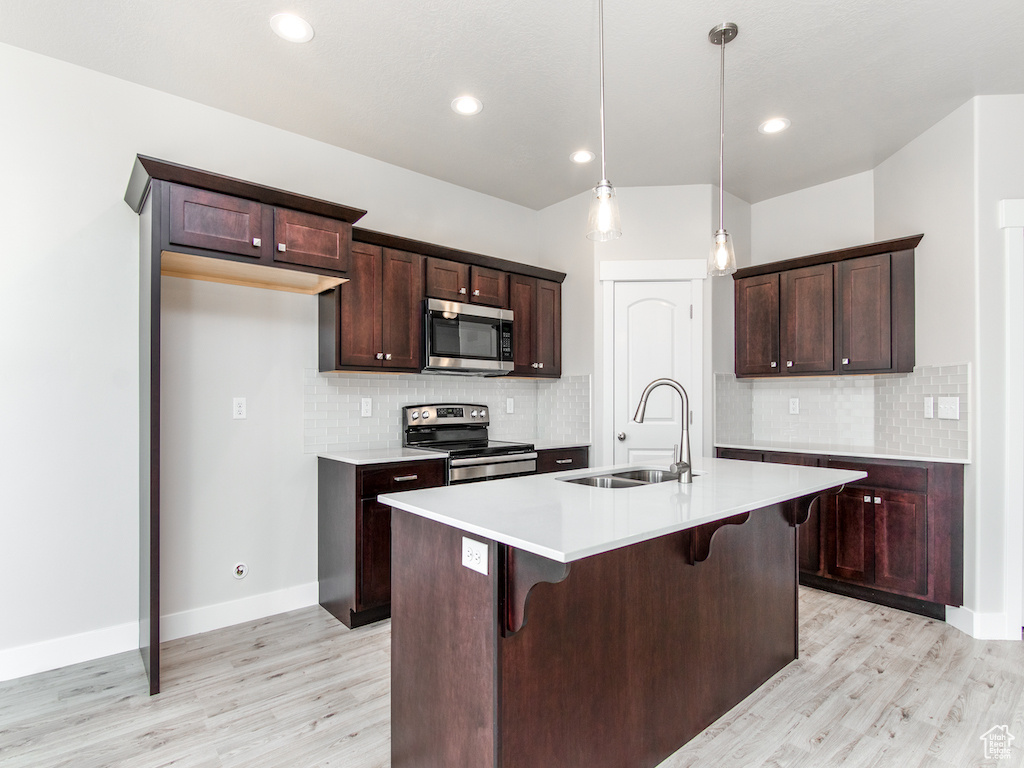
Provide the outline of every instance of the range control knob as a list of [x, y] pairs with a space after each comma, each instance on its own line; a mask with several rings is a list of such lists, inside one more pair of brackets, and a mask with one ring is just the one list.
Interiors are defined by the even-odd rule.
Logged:
[[487, 410], [486, 409], [482, 409], [480, 412], [480, 417], [482, 418], [486, 418], [487, 414]]
[[471, 417], [475, 418], [478, 417], [478, 411], [474, 409], [471, 413]]
[[420, 417], [418, 416], [420, 415], [418, 411], [413, 411], [411, 414], [411, 418], [412, 420], [416, 420]]
[[421, 413], [422, 418], [425, 419], [429, 419], [431, 414], [431, 413], [428, 409], [424, 409]]

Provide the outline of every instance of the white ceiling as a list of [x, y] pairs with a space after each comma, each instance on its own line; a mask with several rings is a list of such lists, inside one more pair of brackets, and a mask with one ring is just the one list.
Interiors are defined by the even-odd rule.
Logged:
[[[1, 41], [216, 107], [538, 210], [585, 190], [600, 180], [600, 165], [576, 166], [567, 159], [575, 148], [599, 150], [597, 0], [427, 0], [399, 2], [378, 0], [0, 0]], [[1024, 3], [1019, 0], [722, 0], [605, 0], [607, 159], [608, 178], [617, 186], [717, 183], [719, 49], [707, 41], [708, 30], [724, 20], [739, 24], [739, 36], [727, 48], [726, 189], [750, 203], [871, 168], [976, 94], [1024, 93]], [[309, 44], [289, 44], [272, 34], [268, 17], [283, 10], [295, 11], [312, 23], [317, 34]], [[484, 112], [470, 119], [453, 114], [448, 103], [465, 91], [483, 100]], [[775, 114], [792, 119], [791, 129], [775, 136], [760, 135], [756, 125]]]

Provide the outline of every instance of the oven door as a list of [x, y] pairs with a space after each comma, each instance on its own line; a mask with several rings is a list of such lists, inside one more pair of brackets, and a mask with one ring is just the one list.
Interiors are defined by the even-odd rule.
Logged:
[[449, 485], [531, 474], [536, 472], [537, 452], [529, 452], [500, 456], [471, 457], [451, 459], [449, 470]]
[[512, 327], [513, 313], [508, 310], [430, 299], [426, 300], [425, 323], [426, 372], [466, 373], [489, 375], [503, 375], [512, 371]]

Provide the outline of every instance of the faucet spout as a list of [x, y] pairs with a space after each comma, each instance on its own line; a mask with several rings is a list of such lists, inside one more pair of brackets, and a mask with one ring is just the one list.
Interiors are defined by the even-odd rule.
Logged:
[[652, 391], [661, 386], [667, 386], [675, 390], [680, 396], [682, 403], [682, 413], [681, 418], [682, 426], [679, 447], [674, 456], [674, 463], [669, 467], [671, 471], [678, 473], [678, 483], [692, 483], [692, 466], [688, 427], [689, 415], [688, 395], [682, 385], [670, 378], [659, 378], [647, 385], [643, 392], [635, 414], [633, 420], [638, 423], [643, 423], [648, 397]]

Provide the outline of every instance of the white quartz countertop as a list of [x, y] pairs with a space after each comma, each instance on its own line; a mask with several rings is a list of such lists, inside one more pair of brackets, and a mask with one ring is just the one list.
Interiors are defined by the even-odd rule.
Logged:
[[530, 476], [380, 495], [378, 500], [393, 507], [560, 562], [568, 562], [841, 485], [867, 476], [863, 472], [705, 458], [703, 468], [690, 485], [671, 481], [621, 489], [599, 488], [562, 481], [564, 479], [632, 468], [628, 465]]
[[345, 450], [334, 452], [320, 452], [317, 457], [357, 465], [362, 465], [448, 458], [446, 453], [416, 449], [402, 448], [393, 448], [391, 449], [373, 449]]
[[879, 459], [912, 460], [939, 463], [971, 464], [970, 458], [945, 457], [878, 449], [873, 446], [852, 446], [845, 444], [824, 442], [820, 443], [789, 441], [753, 441], [749, 443], [716, 443], [716, 448], [721, 448], [762, 451], [813, 454]]

